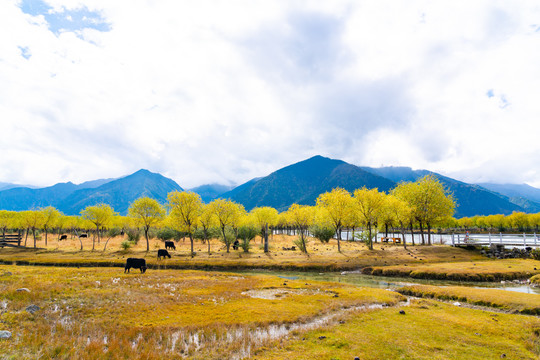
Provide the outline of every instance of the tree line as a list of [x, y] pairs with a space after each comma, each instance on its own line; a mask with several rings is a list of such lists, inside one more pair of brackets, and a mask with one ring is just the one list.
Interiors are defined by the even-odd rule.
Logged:
[[242, 205], [230, 200], [216, 199], [207, 204], [203, 203], [200, 196], [194, 192], [175, 191], [168, 194], [167, 201], [164, 205], [149, 197], [141, 197], [130, 205], [127, 216], [120, 216], [107, 204], [91, 205], [81, 211], [80, 216], [66, 216], [51, 206], [36, 210], [22, 211], [0, 211], [0, 226], [3, 235], [10, 229], [24, 233], [24, 246], [31, 234], [35, 248], [38, 231], [43, 234], [46, 247], [49, 234], [69, 231], [77, 237], [83, 250], [81, 234], [92, 230], [92, 251], [104, 240], [104, 251], [109, 240], [124, 230], [140, 229], [146, 241], [146, 250], [150, 251], [149, 240], [152, 230], [158, 230], [162, 234], [181, 233], [190, 240], [192, 256], [194, 253], [194, 240], [200, 240], [211, 253], [211, 239], [219, 239], [229, 253], [231, 245], [238, 241], [245, 252], [250, 250], [250, 243], [257, 235], [261, 236], [265, 252], [269, 252], [269, 235], [275, 230], [292, 229], [298, 236], [295, 243], [301, 251], [306, 252], [308, 237], [312, 236], [326, 243], [332, 238], [337, 238], [338, 251], [341, 251], [341, 232], [345, 229], [360, 230], [358, 234], [372, 250], [378, 230], [399, 232], [404, 239], [407, 231], [411, 232], [414, 246], [414, 229], [419, 230], [422, 245], [431, 245], [432, 228], [451, 228], [476, 226], [489, 228], [514, 227], [521, 230], [525, 226], [539, 226], [540, 214], [515, 213], [509, 216], [499, 215], [458, 219], [452, 218], [456, 205], [453, 195], [431, 174], [416, 181], [399, 183], [389, 194], [364, 187], [351, 193], [341, 187], [319, 195], [314, 206], [294, 204], [281, 213], [271, 207], [257, 207], [248, 212]]

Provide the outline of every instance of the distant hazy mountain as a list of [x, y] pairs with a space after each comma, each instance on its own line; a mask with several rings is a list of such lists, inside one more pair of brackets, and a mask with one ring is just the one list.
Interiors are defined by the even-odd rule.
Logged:
[[159, 203], [165, 203], [168, 193], [176, 190], [181, 191], [183, 190], [176, 182], [159, 174], [151, 172], [147, 170], [140, 170], [131, 175], [108, 182], [98, 187], [78, 190], [74, 192], [62, 200], [58, 205], [58, 209], [69, 215], [79, 214], [81, 210], [89, 206], [102, 203], [108, 204], [118, 213], [125, 215], [131, 203], [138, 198], [145, 196], [156, 199]]
[[526, 184], [503, 184], [485, 183], [481, 183], [476, 185], [478, 185], [490, 190], [507, 196], [511, 202], [521, 207], [528, 212], [535, 213], [540, 212], [540, 189], [531, 186]]
[[203, 202], [208, 203], [214, 199], [227, 192], [233, 190], [234, 186], [225, 185], [217, 184], [205, 184], [207, 185], [202, 185], [188, 190], [194, 192], [200, 195]]
[[98, 187], [114, 180], [117, 180], [114, 178], [110, 178], [106, 179], [101, 179], [89, 181], [82, 183], [78, 185], [78, 189], [92, 188], [96, 188]]
[[247, 210], [260, 206], [271, 206], [279, 210], [284, 210], [294, 203], [314, 205], [319, 194], [329, 191], [336, 187], [341, 187], [347, 190], [352, 191], [363, 186], [370, 188], [376, 187], [383, 191], [387, 191], [395, 185], [392, 181], [369, 172], [340, 160], [334, 160], [320, 156], [317, 156], [280, 169], [265, 177], [252, 180], [219, 197], [224, 198], [229, 198], [244, 205]]
[[435, 173], [425, 170], [413, 170], [408, 167], [383, 167], [379, 168], [361, 167], [364, 169], [378, 175], [386, 177], [397, 183], [403, 181], [407, 182], [416, 180], [426, 175], [431, 174], [437, 177], [448, 190], [453, 193], [458, 205], [454, 216], [458, 217], [495, 214], [509, 214], [515, 211], [523, 211], [523, 208], [513, 203], [505, 196], [473, 184], [469, 184]]
[[536, 202], [540, 202], [540, 189], [531, 186], [526, 184], [503, 184], [485, 183], [481, 183], [476, 185], [478, 185], [495, 192], [505, 195], [509, 197], [522, 197]]
[[36, 188], [38, 187], [27, 185], [14, 184], [12, 183], [0, 182], [0, 191], [7, 190], [9, 189], [22, 187], [29, 188]]
[[20, 211], [41, 208], [39, 207], [53, 206], [67, 215], [77, 215], [87, 206], [102, 203], [110, 204], [116, 212], [125, 215], [130, 204], [136, 199], [142, 196], [149, 196], [164, 204], [168, 192], [183, 189], [175, 182], [158, 174], [152, 173], [147, 170], [140, 170], [134, 174], [114, 180], [106, 179], [91, 181], [76, 185], [70, 182], [57, 184], [53, 186], [39, 189], [21, 188], [16, 188], [0, 191], [0, 209]]

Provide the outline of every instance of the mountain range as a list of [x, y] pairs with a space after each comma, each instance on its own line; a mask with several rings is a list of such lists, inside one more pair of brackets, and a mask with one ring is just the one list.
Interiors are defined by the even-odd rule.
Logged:
[[[426, 170], [416, 170], [406, 167], [384, 167], [376, 168], [356, 166], [342, 161], [319, 156], [314, 157], [282, 168], [266, 176], [253, 179], [236, 187], [218, 184], [203, 185], [189, 190], [200, 194], [203, 201], [207, 203], [216, 198], [230, 199], [244, 205], [247, 210], [260, 206], [271, 206], [281, 211], [286, 210], [293, 203], [313, 205], [319, 194], [340, 187], [352, 192], [360, 187], [375, 188], [387, 192], [403, 181], [414, 181], [428, 174], [434, 175], [454, 196], [457, 203], [455, 217], [496, 214], [509, 214], [516, 210], [532, 213], [540, 212], [540, 189], [523, 184], [469, 184]], [[41, 188], [21, 187], [6, 183], [0, 183], [0, 209], [21, 211], [48, 206], [53, 206], [67, 215], [77, 215], [87, 206], [106, 202], [118, 213], [125, 215], [130, 204], [140, 196], [148, 196], [165, 204], [168, 192], [184, 190], [173, 180], [156, 173], [142, 169], [130, 175], [116, 179], [103, 179], [87, 182], [77, 185], [70, 182], [57, 184], [50, 187]]]

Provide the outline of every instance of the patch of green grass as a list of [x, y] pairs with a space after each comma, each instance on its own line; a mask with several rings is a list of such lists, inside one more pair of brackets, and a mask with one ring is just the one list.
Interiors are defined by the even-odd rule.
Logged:
[[401, 308], [406, 314], [399, 314], [400, 309], [390, 308], [376, 311], [360, 312], [338, 324], [296, 336], [288, 341], [282, 341], [264, 349], [260, 349], [253, 358], [258, 359], [350, 359], [357, 357], [364, 360], [377, 359], [451, 359], [478, 360], [506, 358], [513, 359], [537, 359], [540, 355], [540, 319], [530, 316], [495, 313], [458, 307], [429, 300], [412, 300], [411, 306]]

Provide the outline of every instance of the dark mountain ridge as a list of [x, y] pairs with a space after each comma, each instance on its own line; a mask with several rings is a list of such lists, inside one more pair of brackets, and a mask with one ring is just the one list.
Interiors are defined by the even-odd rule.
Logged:
[[271, 206], [281, 211], [285, 210], [294, 203], [310, 205], [314, 205], [319, 194], [329, 191], [336, 187], [341, 187], [349, 191], [353, 191], [364, 186], [371, 188], [376, 187], [383, 191], [387, 191], [395, 185], [392, 181], [370, 173], [343, 161], [331, 159], [320, 156], [315, 156], [309, 159], [290, 165], [276, 171], [265, 177], [252, 180], [227, 193], [221, 195], [220, 198], [229, 198], [244, 205], [247, 210], [261, 206]]
[[182, 189], [176, 182], [161, 175], [144, 170], [140, 170], [135, 173], [115, 180], [105, 179], [91, 181], [76, 185], [70, 182], [57, 184], [49, 187], [39, 189], [21, 188], [0, 191], [0, 209], [19, 211], [25, 210], [36, 209], [41, 207], [52, 206], [67, 215], [77, 215], [87, 206], [102, 203], [107, 203], [117, 212], [123, 215], [127, 214], [127, 210], [131, 202], [142, 196], [149, 196], [164, 204], [168, 192]]

